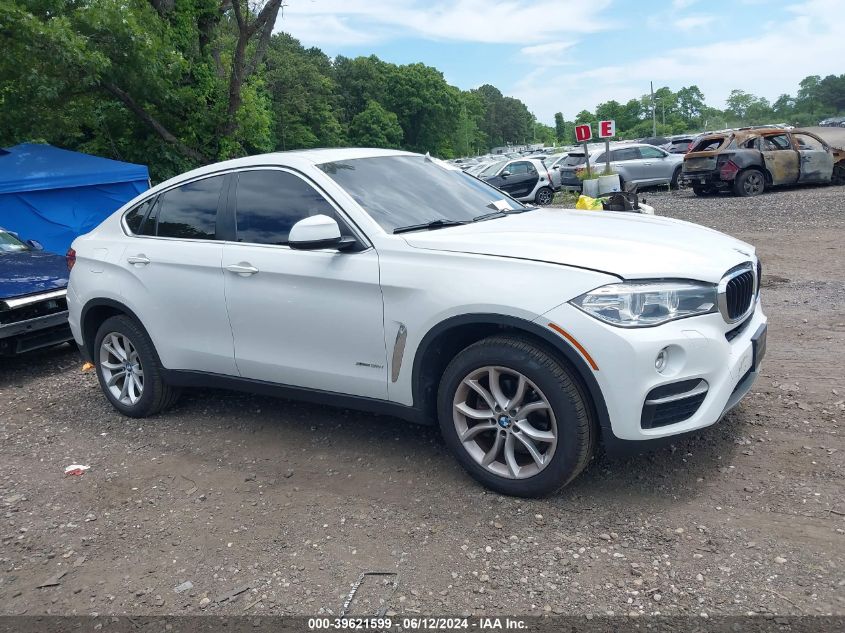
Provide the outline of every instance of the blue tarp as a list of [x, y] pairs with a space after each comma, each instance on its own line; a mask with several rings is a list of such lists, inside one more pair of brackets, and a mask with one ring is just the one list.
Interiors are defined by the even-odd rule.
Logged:
[[122, 205], [150, 187], [147, 166], [116, 161], [39, 144], [21, 144], [0, 151], [0, 226], [16, 233], [23, 239], [36, 239], [49, 251], [62, 254], [66, 252], [74, 238], [89, 231]]

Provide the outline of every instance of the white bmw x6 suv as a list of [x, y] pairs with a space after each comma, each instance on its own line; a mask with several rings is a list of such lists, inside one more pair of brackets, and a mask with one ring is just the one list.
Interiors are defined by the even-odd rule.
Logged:
[[151, 416], [172, 404], [183, 386], [218, 386], [372, 410], [422, 422], [437, 421], [448, 445], [471, 476], [497, 491], [520, 496], [544, 495], [570, 482], [586, 466], [599, 439], [613, 448], [684, 433], [714, 424], [750, 390], [765, 350], [766, 319], [759, 302], [760, 267], [752, 246], [715, 231], [679, 221], [630, 213], [528, 208], [480, 180], [427, 156], [391, 150], [333, 149], [270, 154], [234, 160], [200, 168], [151, 188], [74, 243], [67, 259], [73, 265], [68, 293], [69, 321], [77, 344], [94, 364], [105, 396], [118, 411], [133, 417]]

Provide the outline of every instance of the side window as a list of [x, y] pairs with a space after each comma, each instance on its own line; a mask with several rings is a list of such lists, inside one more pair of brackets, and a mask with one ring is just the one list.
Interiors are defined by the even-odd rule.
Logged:
[[518, 161], [520, 162], [515, 162], [508, 166], [507, 169], [512, 175], [524, 175], [529, 173], [531, 167], [530, 163], [523, 161]]
[[155, 195], [130, 210], [124, 216], [126, 224], [132, 233], [137, 235], [141, 234], [141, 228], [147, 215], [155, 200]]
[[826, 151], [824, 145], [817, 139], [807, 134], [798, 133], [793, 135], [797, 145], [798, 150], [813, 151]]
[[611, 158], [613, 162], [619, 162], [623, 161], [636, 160], [640, 158], [640, 154], [638, 148], [624, 148], [613, 150], [611, 153]]
[[772, 135], [764, 137], [762, 151], [769, 151], [788, 150], [792, 149], [788, 136], [785, 134], [780, 134], [776, 135]]
[[326, 215], [338, 221], [343, 236], [352, 234], [338, 217], [334, 209], [320, 193], [304, 180], [288, 172], [276, 170], [255, 170], [238, 173], [236, 200], [236, 215], [237, 241], [259, 244], [287, 245], [290, 230], [297, 221], [316, 215]]
[[216, 231], [216, 217], [224, 176], [214, 176], [182, 185], [164, 193], [158, 211], [157, 236], [162, 237], [214, 240]]
[[597, 164], [602, 162], [606, 162], [606, 158], [605, 157], [606, 155], [603, 151], [602, 153], [598, 155], [591, 159], [593, 163]]
[[643, 159], [662, 159], [665, 155], [662, 151], [655, 147], [640, 147], [639, 150], [640, 154]]

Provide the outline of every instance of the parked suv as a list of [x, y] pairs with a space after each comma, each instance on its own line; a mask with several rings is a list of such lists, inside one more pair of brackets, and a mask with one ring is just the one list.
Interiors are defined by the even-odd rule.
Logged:
[[68, 280], [68, 271], [65, 257], [43, 251], [41, 245], [33, 240], [23, 241], [15, 234], [0, 228], [0, 355], [13, 355], [62, 343], [72, 339], [67, 321], [66, 288]]
[[752, 246], [709, 229], [671, 219], [620, 212], [598, 212], [528, 207], [459, 169], [421, 155], [392, 150], [338, 149], [268, 154], [203, 167], [153, 187], [72, 244], [75, 254], [68, 294], [71, 330], [84, 355], [93, 362], [105, 397], [119, 411], [134, 418], [152, 415], [173, 404], [183, 386], [225, 387], [383, 412], [419, 422], [437, 422], [449, 447], [470, 475], [499, 492], [523, 496], [546, 494], [568, 483], [587, 466], [599, 440], [611, 447], [669, 437], [714, 424], [747, 393], [756, 377], [765, 351], [766, 321], [759, 300], [760, 265]]
[[[619, 175], [622, 187], [628, 183], [646, 186], [666, 184], [676, 188], [681, 173], [682, 155], [671, 154], [659, 148], [645, 144], [624, 144], [610, 147], [610, 169]], [[586, 156], [583, 150], [571, 152], [559, 165], [561, 187], [565, 189], [581, 190], [582, 186], [578, 173], [586, 168]], [[604, 145], [589, 147], [590, 168], [599, 172], [605, 171], [607, 161]]]
[[816, 135], [806, 131], [771, 127], [743, 129], [705, 135], [699, 139], [693, 148], [684, 157], [682, 179], [698, 196], [705, 196], [729, 190], [740, 196], [753, 196], [761, 194], [769, 187], [783, 185], [832, 182], [836, 184], [845, 184], [845, 150], [832, 149], [827, 143]]

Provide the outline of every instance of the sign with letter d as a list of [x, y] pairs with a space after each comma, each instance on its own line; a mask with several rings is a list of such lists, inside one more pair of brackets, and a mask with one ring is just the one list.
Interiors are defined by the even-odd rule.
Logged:
[[577, 142], [584, 142], [588, 141], [592, 138], [591, 125], [577, 125], [575, 129], [576, 138]]

